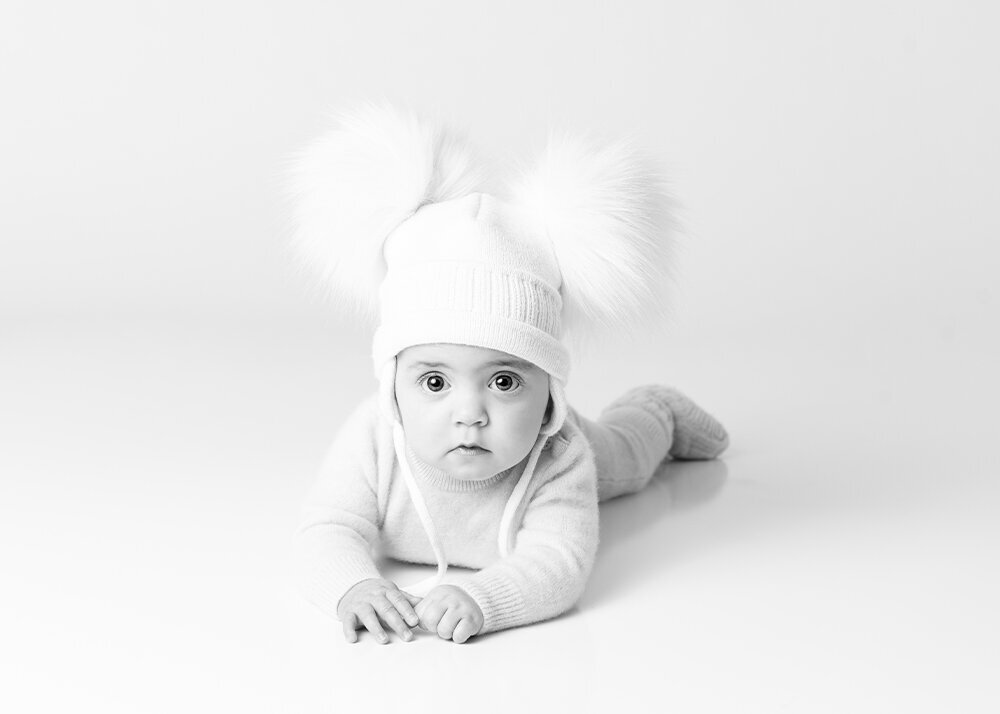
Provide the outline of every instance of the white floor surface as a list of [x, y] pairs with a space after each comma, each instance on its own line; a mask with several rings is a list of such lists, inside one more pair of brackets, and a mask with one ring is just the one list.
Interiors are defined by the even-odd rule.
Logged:
[[935, 346], [854, 341], [837, 350], [825, 345], [728, 345], [696, 351], [680, 346], [658, 364], [649, 354], [632, 363], [581, 368], [570, 385], [570, 400], [590, 416], [631, 382], [656, 380], [677, 385], [722, 419], [733, 445], [722, 461], [672, 466], [643, 493], [602, 505], [602, 543], [594, 573], [579, 607], [553, 621], [453, 644], [425, 634], [411, 642], [345, 644], [338, 624], [299, 600], [289, 574], [289, 544], [299, 505], [338, 423], [374, 384], [363, 344], [324, 336], [314, 325], [150, 321], [5, 323], [0, 334], [0, 667], [0, 710], [7, 712], [351, 712], [355, 711], [1000, 712], [1000, 480], [997, 351], [940, 341]]

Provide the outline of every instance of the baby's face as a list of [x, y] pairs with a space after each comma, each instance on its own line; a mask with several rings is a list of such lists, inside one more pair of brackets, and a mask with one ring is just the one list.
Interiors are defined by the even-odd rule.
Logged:
[[430, 344], [408, 347], [397, 356], [395, 394], [408, 444], [422, 461], [447, 473], [455, 479], [484, 480], [519, 463], [530, 451], [540, 432], [549, 398], [549, 375], [541, 368], [503, 352], [485, 348], [451, 344]]

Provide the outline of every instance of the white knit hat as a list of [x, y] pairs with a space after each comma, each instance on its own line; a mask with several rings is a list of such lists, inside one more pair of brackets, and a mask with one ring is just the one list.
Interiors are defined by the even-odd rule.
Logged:
[[373, 356], [376, 366], [411, 345], [433, 342], [473, 345], [508, 352], [535, 364], [563, 382], [567, 376], [569, 357], [560, 339], [562, 302], [559, 292], [560, 274], [554, 253], [546, 240], [530, 234], [530, 228], [520, 225], [509, 205], [486, 193], [474, 193], [464, 197], [422, 207], [389, 236], [383, 248], [387, 271], [379, 290], [380, 323], [374, 337]]
[[[372, 350], [376, 374], [381, 374], [385, 360], [407, 346], [428, 342], [443, 331], [531, 360], [565, 382], [570, 360], [560, 342], [568, 330], [579, 337], [641, 324], [663, 313], [675, 227], [663, 179], [647, 159], [624, 140], [601, 146], [567, 135], [553, 135], [539, 159], [507, 182], [504, 192], [483, 193], [487, 181], [498, 179], [474, 157], [461, 136], [443, 126], [390, 106], [365, 103], [336, 115], [334, 127], [292, 158], [287, 191], [292, 202], [292, 239], [300, 259], [344, 309], [380, 323]], [[418, 321], [403, 313], [423, 309]], [[481, 322], [487, 314], [492, 315], [488, 329]]]
[[[545, 439], [560, 429], [566, 414], [565, 388], [570, 359], [563, 340], [567, 328], [583, 336], [601, 327], [626, 328], [662, 311], [673, 231], [671, 204], [659, 174], [626, 140], [599, 147], [568, 136], [553, 136], [538, 162], [510, 181], [504, 196], [484, 191], [487, 173], [456, 133], [392, 107], [365, 104], [338, 115], [336, 126], [294, 158], [288, 187], [294, 203], [294, 242], [300, 255], [344, 307], [378, 320], [371, 353], [380, 385], [382, 409], [395, 421], [397, 455], [419, 512], [423, 501], [409, 471], [393, 388], [396, 354], [417, 344], [450, 343], [492, 348], [532, 362], [549, 373], [553, 408], [505, 513], [507, 528], [501, 527], [501, 553], [507, 551], [510, 521], [525, 490]], [[435, 543], [428, 515], [424, 524]]]

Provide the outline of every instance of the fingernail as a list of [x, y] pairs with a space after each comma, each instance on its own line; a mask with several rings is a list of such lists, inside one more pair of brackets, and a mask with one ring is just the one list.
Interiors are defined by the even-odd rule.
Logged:
[[408, 641], [412, 640], [413, 636], [411, 632], [408, 631], [403, 633], [403, 640]]

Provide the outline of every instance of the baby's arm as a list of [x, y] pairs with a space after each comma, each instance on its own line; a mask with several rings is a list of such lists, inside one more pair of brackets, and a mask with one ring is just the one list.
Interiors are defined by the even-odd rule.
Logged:
[[408, 627], [418, 624], [411, 601], [389, 581], [382, 579], [372, 556], [372, 549], [378, 536], [380, 520], [377, 497], [377, 448], [374, 436], [374, 412], [372, 403], [366, 402], [353, 413], [338, 434], [326, 457], [315, 485], [303, 505], [301, 521], [293, 539], [293, 552], [300, 588], [307, 599], [329, 615], [343, 621], [346, 640], [353, 642], [357, 639], [355, 631], [362, 624], [381, 642], [388, 642], [382, 623], [392, 628], [403, 640], [412, 636]]
[[529, 501], [513, 548], [509, 555], [475, 574], [456, 582], [478, 605], [483, 615], [482, 633], [514, 627], [554, 617], [571, 608], [582, 594], [593, 564], [598, 544], [598, 514], [595, 473], [592, 454], [582, 435], [572, 441], [558, 460], [560, 471], [537, 488]]

